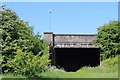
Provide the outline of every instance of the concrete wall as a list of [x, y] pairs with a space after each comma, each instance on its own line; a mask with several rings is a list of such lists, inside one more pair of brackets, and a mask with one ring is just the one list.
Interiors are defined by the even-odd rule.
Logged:
[[54, 43], [53, 42], [53, 32], [44, 32], [44, 40], [50, 44]]
[[96, 46], [92, 44], [93, 39], [95, 38], [95, 34], [54, 34], [51, 32], [45, 32], [44, 34], [44, 38], [49, 44], [54, 46], [55, 47], [67, 47], [65, 48], [70, 47], [89, 47], [87, 48], [91, 47], [94, 48], [92, 47], [96, 47]]
[[59, 42], [92, 42], [95, 37], [95, 35], [87, 34], [82, 34], [76, 35], [78, 34], [74, 35], [76, 34], [62, 34], [64, 35], [60, 34], [54, 34], [54, 40], [56, 43]]

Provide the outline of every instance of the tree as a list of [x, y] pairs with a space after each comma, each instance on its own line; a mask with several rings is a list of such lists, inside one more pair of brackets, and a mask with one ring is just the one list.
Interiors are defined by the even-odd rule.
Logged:
[[95, 45], [99, 47], [100, 47], [101, 51], [101, 55], [102, 59], [103, 60], [107, 58], [115, 57], [116, 55], [120, 54], [120, 22], [114, 21], [111, 22], [102, 26], [98, 28], [98, 32], [96, 36], [96, 39], [94, 41]]
[[[18, 59], [18, 55], [20, 58], [20, 55], [19, 54], [20, 53], [22, 54], [28, 55], [28, 53], [34, 57], [39, 55], [39, 58], [45, 56], [46, 56], [44, 60], [42, 61], [41, 62], [39, 65], [43, 64], [44, 62], [48, 62], [43, 66], [47, 66], [49, 63], [48, 57], [49, 57], [47, 46], [46, 42], [42, 39], [41, 38], [39, 34], [38, 32], [38, 34], [34, 34], [33, 32], [33, 28], [28, 25], [28, 22], [25, 22], [19, 18], [15, 12], [9, 9], [5, 9], [4, 7], [4, 10], [1, 10], [0, 13], [2, 16], [1, 18], [0, 16], [0, 21], [2, 21], [2, 24], [0, 26], [0, 32], [2, 32], [2, 38], [0, 46], [2, 49], [1, 51], [3, 59], [2, 65], [3, 63], [3, 69], [2, 67], [3, 72], [7, 72], [12, 71], [13, 73], [15, 69], [12, 64], [9, 63], [9, 61], [14, 61], [14, 59]], [[11, 63], [17, 64], [20, 62], [16, 63], [18, 62], [13, 62]], [[26, 61], [27, 63], [27, 58]], [[28, 66], [23, 66], [26, 67]], [[19, 52], [19, 53], [16, 53], [18, 52]]]

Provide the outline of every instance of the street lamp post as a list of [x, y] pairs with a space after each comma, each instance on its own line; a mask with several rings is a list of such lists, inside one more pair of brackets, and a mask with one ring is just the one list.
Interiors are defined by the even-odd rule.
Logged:
[[51, 12], [52, 14], [51, 10], [49, 11], [50, 15], [50, 33], [51, 31]]

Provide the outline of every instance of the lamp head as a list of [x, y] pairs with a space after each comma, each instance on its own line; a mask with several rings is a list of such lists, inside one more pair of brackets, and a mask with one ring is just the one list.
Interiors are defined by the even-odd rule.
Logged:
[[51, 10], [48, 11], [51, 13]]

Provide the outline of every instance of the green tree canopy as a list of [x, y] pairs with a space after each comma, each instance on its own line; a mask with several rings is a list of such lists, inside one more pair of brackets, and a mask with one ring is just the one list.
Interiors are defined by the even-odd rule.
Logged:
[[[8, 66], [9, 61], [14, 61], [14, 59], [17, 61], [20, 60], [18, 58], [21, 57], [19, 58], [23, 59], [22, 56], [23, 55], [19, 55], [25, 53], [25, 55], [29, 55], [27, 53], [31, 54], [33, 58], [39, 54], [39, 57], [44, 57], [46, 55], [45, 59], [41, 61], [41, 64], [39, 60], [39, 65], [40, 65], [44, 63], [47, 63], [43, 66], [45, 66], [49, 64], [48, 56], [49, 57], [48, 51], [47, 47], [48, 49], [46, 42], [42, 39], [41, 38], [39, 34], [38, 32], [38, 34], [34, 34], [33, 32], [33, 28], [27, 24], [29, 23], [27, 22], [25, 22], [19, 18], [17, 14], [13, 11], [9, 9], [4, 9], [0, 11], [0, 15], [2, 15], [2, 17], [0, 17], [0, 21], [2, 21], [2, 24], [0, 26], [0, 32], [2, 32], [2, 38], [0, 46], [2, 48], [1, 52], [3, 57], [3, 72], [8, 71], [13, 71], [13, 73], [15, 69], [14, 68], [12, 64], [9, 64]], [[10, 62], [16, 64], [17, 66], [17, 62], [12, 62]], [[34, 63], [33, 61], [31, 64]], [[23, 57], [25, 57], [24, 54]], [[29, 59], [24, 59], [27, 60]], [[25, 66], [26, 67], [29, 65]], [[16, 70], [18, 70], [17, 68]], [[18, 52], [20, 53], [17, 53]], [[18, 59], [18, 60], [16, 60], [17, 59]]]
[[98, 32], [96, 36], [96, 39], [94, 40], [95, 46], [96, 44], [99, 48], [100, 46], [101, 51], [101, 55], [103, 60], [107, 58], [115, 57], [116, 55], [120, 54], [120, 22], [114, 21], [111, 22], [102, 26], [98, 28]]

